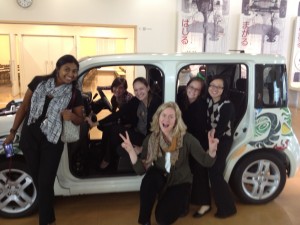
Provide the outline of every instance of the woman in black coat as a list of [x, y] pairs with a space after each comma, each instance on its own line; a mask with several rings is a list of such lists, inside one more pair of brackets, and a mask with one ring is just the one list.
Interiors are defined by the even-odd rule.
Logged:
[[[160, 98], [150, 92], [150, 87], [146, 79], [142, 77], [137, 77], [133, 82], [133, 87], [135, 96], [127, 103], [122, 106], [119, 111], [116, 112], [103, 119], [98, 122], [94, 123], [89, 122], [91, 126], [97, 126], [101, 130], [105, 129], [107, 136], [103, 137], [103, 141], [102, 148], [104, 151], [104, 156], [100, 165], [100, 168], [103, 169], [107, 167], [112, 160], [113, 156], [116, 152], [117, 147], [122, 143], [122, 139], [120, 138], [119, 133], [125, 134], [125, 130], [129, 133], [132, 138], [132, 143], [136, 146], [135, 150], [139, 153], [141, 150], [140, 146], [141, 146], [144, 139], [149, 132], [150, 128], [150, 123], [155, 112], [159, 106], [162, 102]], [[128, 155], [127, 154], [124, 150], [124, 154]]]
[[[200, 143], [204, 150], [208, 148], [207, 129], [207, 105], [206, 101], [204, 97], [205, 91], [205, 83], [203, 79], [199, 77], [193, 77], [187, 84], [186, 90], [183, 91], [177, 98], [177, 102], [182, 113], [182, 117], [187, 127], [187, 131], [193, 135]], [[208, 205], [207, 207], [209, 210], [210, 200], [210, 196], [206, 196], [208, 185], [208, 177], [207, 168], [205, 168], [197, 162], [191, 156], [190, 160], [190, 164], [191, 170], [193, 174], [193, 181], [191, 191], [190, 201], [187, 203], [186, 210], [183, 214], [188, 214], [189, 204], [190, 203], [203, 206]]]

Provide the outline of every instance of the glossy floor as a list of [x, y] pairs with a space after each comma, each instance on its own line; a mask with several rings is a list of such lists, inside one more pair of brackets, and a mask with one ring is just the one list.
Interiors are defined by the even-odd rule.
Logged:
[[[55, 205], [57, 221], [57, 225], [132, 225], [137, 224], [137, 220], [139, 205], [139, 196], [137, 192], [132, 193], [124, 193], [104, 194], [68, 197], [57, 197], [55, 200]], [[296, 177], [287, 180], [286, 186], [281, 194], [276, 200], [264, 205], [245, 205], [237, 202], [238, 213], [233, 217], [225, 219], [217, 219], [213, 216], [215, 208], [207, 215], [199, 219], [193, 219], [192, 214], [198, 208], [195, 206], [191, 206], [190, 213], [185, 217], [178, 220], [175, 225], [192, 225], [196, 224], [211, 225], [238, 225], [242, 224], [247, 225], [300, 225], [300, 173], [299, 171]], [[0, 225], [34, 225], [38, 224], [38, 220], [37, 213], [33, 215], [25, 218], [13, 219], [0, 218]], [[293, 120], [293, 128], [300, 141], [300, 110], [292, 109]]]

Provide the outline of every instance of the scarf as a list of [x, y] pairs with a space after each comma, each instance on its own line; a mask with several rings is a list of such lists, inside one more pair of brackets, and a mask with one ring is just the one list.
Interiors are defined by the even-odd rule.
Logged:
[[178, 137], [174, 137], [173, 136], [172, 141], [169, 141], [165, 135], [160, 131], [158, 134], [154, 133], [154, 132], [150, 135], [148, 144], [148, 148], [147, 157], [144, 161], [145, 168], [148, 169], [154, 161], [156, 161], [158, 157], [162, 157], [162, 151], [166, 153], [166, 152], [170, 152], [171, 156], [171, 165], [174, 166], [179, 156], [179, 150], [183, 145], [183, 137], [185, 134], [185, 132], [181, 133]]
[[37, 87], [33, 93], [31, 100], [31, 105], [29, 117], [27, 125], [37, 122], [36, 121], [42, 114], [46, 97], [47, 96], [52, 98], [50, 102], [44, 119], [40, 126], [41, 130], [46, 136], [48, 141], [55, 144], [57, 143], [60, 137], [62, 130], [61, 111], [67, 108], [71, 98], [72, 94], [72, 84], [65, 84], [55, 87], [55, 82], [54, 78], [49, 78], [49, 79], [41, 82]]

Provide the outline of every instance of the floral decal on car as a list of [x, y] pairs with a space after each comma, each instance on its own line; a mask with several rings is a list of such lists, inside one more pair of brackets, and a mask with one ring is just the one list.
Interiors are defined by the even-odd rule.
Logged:
[[291, 114], [288, 108], [280, 108], [276, 109], [260, 109], [256, 110], [255, 115], [256, 113], [254, 140], [248, 143], [253, 147], [256, 148], [273, 148], [279, 150], [285, 150], [287, 147], [291, 137], [293, 136], [291, 124]]

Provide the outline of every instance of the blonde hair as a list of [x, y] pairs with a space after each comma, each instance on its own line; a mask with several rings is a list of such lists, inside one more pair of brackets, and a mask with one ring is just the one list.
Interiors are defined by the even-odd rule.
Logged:
[[159, 120], [160, 115], [165, 109], [170, 108], [174, 110], [176, 119], [174, 127], [172, 132], [172, 136], [177, 137], [178, 137], [185, 134], [187, 128], [182, 118], [181, 112], [178, 106], [175, 102], [167, 102], [159, 106], [152, 119], [150, 131], [156, 134], [159, 134], [160, 131]]

